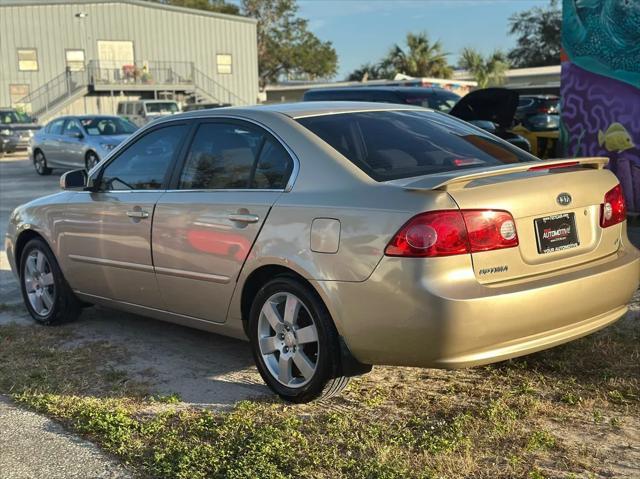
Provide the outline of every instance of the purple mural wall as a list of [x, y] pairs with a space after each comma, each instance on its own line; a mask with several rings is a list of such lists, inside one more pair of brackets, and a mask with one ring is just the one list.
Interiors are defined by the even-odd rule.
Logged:
[[606, 156], [610, 158], [610, 167], [620, 180], [630, 212], [640, 212], [640, 0], [563, 0], [563, 49], [561, 87], [562, 105], [561, 136], [566, 156]]

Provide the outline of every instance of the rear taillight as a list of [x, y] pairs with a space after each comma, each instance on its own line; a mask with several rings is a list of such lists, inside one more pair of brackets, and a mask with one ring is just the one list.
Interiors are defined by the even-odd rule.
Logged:
[[518, 245], [518, 239], [515, 224], [512, 215], [506, 211], [486, 210], [463, 210], [462, 212], [466, 226], [471, 250], [471, 252], [479, 252], [513, 247]]
[[622, 222], [626, 219], [626, 206], [622, 189], [620, 184], [619, 184], [605, 194], [604, 201], [601, 205], [600, 226], [604, 228], [609, 227]]
[[386, 248], [385, 252], [387, 256], [426, 257], [446, 256], [486, 251], [517, 246], [518, 240], [514, 220], [510, 213], [504, 211], [488, 210], [447, 210], [424, 213], [417, 215], [407, 222], [396, 234]]

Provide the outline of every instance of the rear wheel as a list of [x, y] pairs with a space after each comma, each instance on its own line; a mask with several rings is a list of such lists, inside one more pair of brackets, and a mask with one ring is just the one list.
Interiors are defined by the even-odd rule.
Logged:
[[47, 163], [45, 155], [39, 150], [37, 150], [34, 155], [34, 167], [36, 171], [40, 175], [50, 175], [52, 171], [52, 168], [47, 167]]
[[48, 246], [41, 238], [35, 238], [28, 242], [24, 249], [20, 259], [20, 281], [23, 298], [28, 311], [35, 320], [46, 325], [55, 324], [76, 319], [80, 312], [80, 304], [64, 278], [56, 260]]
[[100, 160], [95, 152], [91, 151], [90, 151], [86, 153], [85, 163], [85, 167], [87, 172], [91, 170], [94, 166], [98, 164]]
[[249, 333], [255, 362], [262, 377], [269, 387], [284, 400], [297, 403], [303, 403], [319, 398], [328, 398], [340, 393], [348, 383], [348, 378], [340, 375], [340, 351], [337, 331], [325, 306], [305, 285], [293, 278], [287, 277], [279, 277], [269, 282], [259, 290], [252, 305], [249, 322]]

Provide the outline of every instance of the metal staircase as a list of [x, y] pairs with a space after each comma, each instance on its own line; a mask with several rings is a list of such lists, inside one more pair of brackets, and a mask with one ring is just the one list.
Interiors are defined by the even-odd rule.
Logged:
[[24, 105], [30, 105], [31, 110], [31, 114], [37, 118], [48, 117], [66, 106], [77, 99], [87, 94], [88, 90], [87, 78], [85, 72], [71, 72], [67, 71], [55, 77], [38, 88], [20, 100], [18, 103]]
[[214, 79], [195, 67], [194, 62], [136, 62], [131, 65], [110, 68], [102, 66], [94, 59], [87, 63], [86, 71], [78, 72], [65, 71], [36, 89], [17, 103], [25, 106], [29, 105], [31, 114], [43, 121], [55, 116], [60, 110], [91, 92], [119, 92], [180, 91], [191, 95], [195, 103], [209, 102], [236, 105], [245, 105], [254, 103], [253, 99], [244, 99]]

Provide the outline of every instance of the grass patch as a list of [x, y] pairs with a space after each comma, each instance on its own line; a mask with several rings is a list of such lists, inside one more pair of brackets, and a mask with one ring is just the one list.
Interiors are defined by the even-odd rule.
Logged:
[[[625, 429], [639, 426], [640, 335], [637, 319], [628, 319], [598, 334], [553, 350], [484, 368], [451, 372], [405, 368], [375, 368], [373, 373], [355, 380], [342, 397], [320, 404], [289, 406], [276, 401], [244, 401], [227, 412], [216, 412], [184, 404], [178, 395], [152, 396], [146, 384], [131, 380], [123, 369], [128, 354], [124, 348], [100, 341], [84, 342], [75, 337], [73, 324], [55, 328], [0, 326], [0, 393], [11, 394], [16, 402], [47, 415], [94, 442], [123, 461], [140, 477], [167, 478], [382, 478], [508, 478], [593, 477], [612, 475], [612, 464], [628, 462], [634, 465], [618, 448], [604, 449], [596, 441], [597, 433], [609, 435], [613, 445]], [[583, 442], [593, 436], [593, 448]]]

